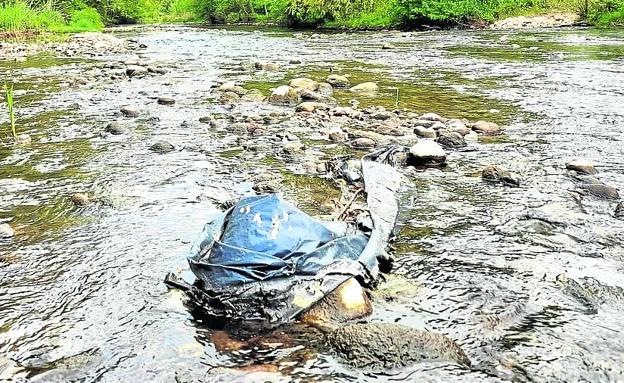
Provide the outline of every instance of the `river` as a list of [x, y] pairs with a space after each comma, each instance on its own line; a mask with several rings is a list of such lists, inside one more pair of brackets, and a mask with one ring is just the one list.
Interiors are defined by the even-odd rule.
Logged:
[[[112, 33], [147, 45], [143, 50], [88, 57], [59, 58], [44, 54], [19, 62], [0, 61], [0, 76], [15, 79], [19, 131], [33, 137], [30, 146], [0, 146], [0, 223], [9, 222], [16, 232], [13, 238], [0, 238], [0, 377], [12, 381], [138, 382], [261, 381], [377, 382], [396, 381], [463, 382], [467, 381], [608, 382], [624, 381], [624, 297], [615, 295], [591, 311], [557, 282], [560, 274], [576, 280], [591, 276], [607, 286], [624, 287], [624, 221], [613, 217], [617, 202], [588, 196], [575, 200], [576, 181], [564, 167], [568, 161], [582, 157], [596, 164], [599, 180], [624, 191], [624, 30], [560, 29], [533, 31], [463, 31], [320, 33], [282, 29], [165, 27], [112, 29]], [[502, 136], [485, 137], [461, 151], [449, 151], [447, 168], [409, 171], [399, 219], [395, 270], [420, 287], [413, 298], [378, 305], [371, 321], [395, 322], [443, 333], [456, 340], [473, 361], [473, 370], [442, 362], [421, 363], [405, 369], [363, 372], [349, 366], [302, 335], [287, 344], [234, 353], [216, 351], [208, 326], [190, 313], [179, 294], [163, 285], [165, 273], [186, 268], [185, 256], [218, 203], [251, 191], [250, 176], [268, 169], [281, 169], [285, 195], [313, 214], [327, 214], [327, 200], [338, 193], [319, 178], [297, 174], [296, 165], [274, 155], [270, 146], [243, 151], [245, 139], [213, 130], [197, 120], [207, 114], [257, 115], [293, 109], [251, 103], [239, 104], [231, 111], [212, 99], [212, 89], [219, 80], [237, 80], [264, 92], [295, 77], [309, 76], [320, 81], [331, 72], [351, 75], [351, 82], [376, 81], [381, 89], [375, 97], [356, 97], [361, 106], [378, 105], [421, 113], [435, 112], [445, 117], [495, 121], [506, 128]], [[165, 75], [113, 80], [105, 64], [143, 62], [169, 69]], [[483, 183], [479, 170], [491, 163], [503, 165], [522, 179], [517, 189]], [[249, 60], [282, 64], [279, 71], [240, 71]], [[100, 134], [108, 123], [120, 120], [130, 133], [111, 137]], [[68, 197], [78, 192], [98, 197], [102, 201], [77, 208]], [[261, 360], [277, 368], [270, 372], [241, 372], [238, 368]], [[177, 148], [169, 154], [152, 153], [149, 146], [164, 139]], [[120, 117], [117, 111], [130, 103], [142, 112], [136, 120]], [[306, 137], [311, 158], [325, 152], [313, 137]], [[173, 96], [175, 106], [158, 105], [158, 96]], [[338, 91], [335, 97], [346, 105], [354, 96]]]

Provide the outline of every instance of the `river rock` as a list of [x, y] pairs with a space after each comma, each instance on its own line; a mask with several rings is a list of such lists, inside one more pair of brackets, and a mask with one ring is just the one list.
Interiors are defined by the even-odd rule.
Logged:
[[467, 145], [462, 135], [458, 133], [451, 131], [447, 129], [441, 129], [437, 131], [438, 136], [436, 142], [445, 147], [454, 149], [464, 147]]
[[81, 193], [74, 193], [70, 198], [72, 202], [74, 205], [79, 206], [84, 206], [89, 205], [90, 201], [89, 197], [85, 194]]
[[209, 124], [216, 119], [211, 115], [206, 115], [208, 116], [203, 116], [199, 118], [199, 122], [205, 124]]
[[477, 133], [473, 131], [471, 131], [463, 137], [466, 142], [477, 142], [479, 141], [479, 137]]
[[382, 46], [382, 50], [391, 50], [396, 49], [394, 48], [396, 47], [391, 44], [385, 44]]
[[493, 122], [479, 121], [474, 123], [467, 126], [471, 127], [475, 131], [482, 134], [491, 135], [499, 134], [502, 130], [499, 125]]
[[330, 131], [328, 134], [330, 141], [335, 142], [341, 142], [345, 141], [348, 137], [348, 136], [345, 132], [338, 128], [337, 129]]
[[361, 137], [354, 140], [350, 143], [352, 147], [360, 149], [372, 148], [376, 146], [376, 142], [373, 139], [365, 137]]
[[171, 97], [163, 96], [165, 97], [159, 97], [157, 101], [158, 104], [163, 105], [171, 105], [175, 104], [175, 99], [174, 99]]
[[125, 106], [120, 109], [121, 112], [124, 116], [133, 118], [139, 116], [139, 109], [134, 106]]
[[225, 92], [220, 96], [219, 101], [222, 103], [228, 104], [232, 104], [237, 102], [240, 101], [240, 96], [237, 94], [233, 92]]
[[446, 122], [448, 120], [444, 118], [435, 113], [426, 113], [419, 117], [420, 120], [433, 121], [438, 121], [442, 123]]
[[14, 236], [15, 232], [13, 228], [7, 223], [4, 223], [0, 224], [0, 238], [10, 238]]
[[241, 96], [245, 95], [248, 91], [242, 87], [238, 85], [234, 81], [230, 81], [220, 85], [217, 89], [217, 91], [222, 92], [231, 92], [235, 93], [240, 96]]
[[17, 145], [28, 145], [32, 143], [32, 139], [30, 135], [26, 134], [20, 134], [15, 137], [14, 140], [14, 144]]
[[171, 152], [175, 149], [173, 145], [165, 141], [159, 141], [150, 146], [149, 150], [150, 150], [157, 153], [164, 154]]
[[297, 90], [301, 99], [304, 100], [314, 101], [321, 102], [329, 99], [329, 97], [323, 95], [317, 92], [312, 91], [308, 89], [298, 88], [297, 89]]
[[260, 90], [256, 89], [250, 89], [246, 94], [241, 97], [241, 101], [246, 102], [261, 102], [265, 100], [265, 97]]
[[466, 126], [462, 121], [455, 119], [451, 120], [448, 120], [445, 124], [450, 131], [456, 132], [464, 136], [470, 133], [471, 129]]
[[348, 78], [344, 76], [336, 74], [332, 74], [327, 77], [326, 82], [332, 86], [332, 87], [341, 88], [345, 88], [349, 86], [350, 82]]
[[105, 127], [104, 131], [107, 133], [114, 135], [118, 135], [125, 134], [127, 131], [122, 125], [116, 122], [111, 122]]
[[130, 77], [140, 77], [146, 75], [148, 72], [148, 68], [144, 67], [145, 66], [133, 65], [129, 65], [126, 69], [126, 75]]
[[501, 166], [495, 165], [488, 165], [482, 170], [481, 174], [483, 179], [489, 182], [502, 183], [509, 186], [519, 186], [520, 183], [518, 178], [512, 175], [508, 170]]
[[422, 126], [416, 126], [414, 129], [414, 133], [420, 137], [427, 138], [436, 138], [437, 135], [435, 130], [431, 128], [426, 128]]
[[161, 67], [156, 67], [150, 66], [148, 67], [147, 68], [149, 73], [152, 73], [162, 75], [168, 73], [168, 69]]
[[277, 71], [280, 69], [280, 65], [275, 63], [266, 63], [256, 62], [254, 65], [256, 70], [273, 71]]
[[293, 88], [297, 88], [306, 89], [314, 92], [315, 91], [317, 90], [319, 86], [318, 82], [308, 78], [294, 78], [296, 79], [293, 79], [289, 82], [289, 86]]
[[319, 83], [319, 86], [317, 92], [322, 95], [326, 97], [331, 97], [333, 94], [333, 89], [332, 85], [326, 82], [322, 82], [324, 83]]
[[284, 144], [283, 147], [284, 152], [289, 155], [293, 155], [302, 153], [304, 151], [305, 147], [303, 143], [299, 141], [291, 141]]
[[579, 173], [586, 174], [593, 174], [598, 173], [592, 162], [586, 160], [578, 159], [568, 162], [566, 165], [566, 169], [575, 171]]
[[431, 128], [439, 121], [425, 120], [417, 119], [411, 121], [413, 127], [414, 126], [419, 126], [427, 128]]
[[441, 146], [436, 142], [429, 140], [421, 140], [410, 148], [408, 158], [408, 164], [418, 166], [427, 165], [431, 165], [435, 166], [442, 165], [446, 162], [446, 154]]
[[313, 112], [317, 110], [325, 110], [329, 109], [328, 105], [324, 103], [314, 102], [303, 102], [296, 107], [296, 111], [299, 112]]
[[283, 85], [275, 89], [270, 96], [269, 100], [272, 104], [283, 105], [294, 105], [298, 103], [300, 98], [299, 95], [295, 89], [287, 85]]
[[376, 83], [372, 82], [364, 82], [366, 83], [362, 83], [350, 88], [349, 91], [353, 93], [367, 94], [376, 93], [379, 89], [378, 85]]
[[615, 209], [614, 214], [615, 218], [617, 218], [623, 220], [624, 220], [624, 202], [619, 202]]
[[597, 183], [590, 183], [581, 185], [581, 189], [585, 194], [589, 194], [599, 198], [605, 199], [616, 200], [620, 198], [618, 191], [615, 187], [599, 182]]

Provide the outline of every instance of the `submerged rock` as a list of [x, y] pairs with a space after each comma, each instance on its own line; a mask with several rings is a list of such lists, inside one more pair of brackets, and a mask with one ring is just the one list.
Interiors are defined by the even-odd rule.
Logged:
[[7, 223], [4, 223], [0, 224], [0, 238], [10, 238], [14, 236], [15, 232], [13, 228]]
[[616, 200], [620, 198], [618, 191], [615, 187], [601, 183], [590, 183], [581, 185], [581, 191], [587, 194], [589, 194], [599, 198]]
[[410, 165], [420, 166], [427, 165], [437, 166], [442, 165], [446, 162], [446, 154], [441, 146], [435, 142], [430, 140], [421, 140], [410, 148], [407, 163]]
[[350, 88], [349, 91], [353, 93], [376, 93], [379, 89], [378, 85], [376, 83], [370, 82], [364, 82], [366, 83], [362, 83]]
[[443, 335], [419, 330], [398, 324], [376, 323], [364, 323], [347, 325], [335, 329], [326, 334], [326, 341], [346, 362], [359, 368], [382, 369], [389, 369], [407, 366], [421, 361], [434, 360], [450, 361], [465, 366], [470, 366], [471, 362], [462, 349], [451, 339]]
[[348, 78], [344, 76], [336, 74], [332, 74], [327, 77], [326, 82], [332, 86], [332, 87], [341, 88], [345, 88], [349, 86], [350, 82]]
[[164, 154], [171, 152], [175, 150], [175, 147], [171, 144], [165, 141], [159, 141], [155, 143], [148, 149], [150, 150], [157, 153]]
[[175, 104], [175, 99], [174, 99], [171, 97], [165, 97], [167, 96], [158, 98], [157, 103], [161, 105], [171, 105]]
[[489, 135], [493, 135], [501, 133], [502, 129], [499, 125], [493, 122], [478, 121], [467, 126], [471, 127], [475, 131], [479, 133]]
[[275, 89], [272, 93], [269, 99], [270, 103], [280, 105], [294, 105], [298, 103], [300, 99], [299, 95], [295, 89], [287, 85], [283, 85]]
[[148, 72], [148, 68], [144, 67], [145, 66], [133, 65], [129, 65], [126, 69], [126, 75], [130, 77], [138, 77], [146, 75]]
[[615, 209], [614, 214], [615, 218], [621, 219], [624, 220], [624, 204], [623, 202], [619, 202]]
[[126, 106], [123, 106], [120, 110], [121, 113], [125, 116], [135, 118], [133, 117], [138, 117], [140, 113], [139, 112], [138, 108], [134, 106], [128, 106], [130, 105]]
[[240, 101], [240, 96], [237, 94], [233, 92], [225, 92], [220, 96], [219, 101], [223, 103], [230, 104], [236, 103], [236, 102]]
[[116, 122], [111, 122], [105, 127], [104, 131], [107, 133], [114, 135], [119, 135], [127, 133], [127, 130], [120, 124]]
[[566, 169], [575, 171], [579, 173], [586, 174], [594, 174], [598, 172], [591, 161], [585, 160], [581, 160], [577, 159], [569, 162], [566, 165]]
[[519, 186], [520, 182], [518, 178], [512, 175], [508, 170], [501, 166], [495, 165], [489, 165], [483, 169], [481, 173], [482, 177], [485, 181], [498, 183], [499, 182], [511, 186]]
[[89, 204], [90, 202], [88, 195], [81, 193], [74, 193], [70, 198], [74, 205], [79, 206], [85, 206]]

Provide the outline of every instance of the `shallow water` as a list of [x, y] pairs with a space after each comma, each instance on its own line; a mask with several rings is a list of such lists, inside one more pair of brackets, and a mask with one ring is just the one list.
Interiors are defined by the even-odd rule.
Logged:
[[[17, 233], [13, 239], [0, 239], [0, 365], [8, 366], [0, 377], [15, 381], [361, 381], [467, 381], [606, 382], [624, 380], [624, 328], [621, 323], [623, 304], [608, 300], [593, 313], [559, 287], [554, 277], [564, 272], [573, 278], [591, 276], [610, 286], [624, 286], [624, 222], [613, 217], [616, 202], [585, 197], [580, 205], [571, 196], [574, 183], [564, 164], [577, 156], [594, 160], [601, 180], [624, 191], [624, 31], [579, 29], [530, 32], [483, 31], [327, 33], [319, 34], [281, 30], [163, 28], [115, 31], [147, 44], [147, 50], [83, 60], [36, 57], [18, 65], [1, 63], [0, 76], [11, 75], [26, 93], [15, 98], [20, 131], [34, 137], [30, 147], [0, 147], [0, 223], [9, 220]], [[294, 167], [268, 155], [240, 151], [236, 137], [221, 135], [196, 121], [209, 112], [228, 112], [211, 100], [211, 87], [220, 79], [237, 79], [264, 91], [304, 73], [320, 80], [331, 71], [352, 75], [351, 81], [378, 81], [382, 89], [376, 98], [359, 97], [360, 106], [380, 105], [461, 118], [494, 120], [506, 126], [505, 137], [470, 145], [470, 150], [450, 153], [448, 168], [406, 172], [410, 182], [402, 198], [396, 270], [421, 286], [415, 296], [392, 303], [377, 302], [373, 321], [397, 322], [446, 334], [460, 343], [476, 366], [471, 370], [439, 362], [386, 372], [363, 372], [350, 368], [318, 344], [318, 336], [296, 334], [265, 349], [234, 353], [216, 351], [211, 330], [190, 314], [177, 291], [168, 291], [162, 282], [165, 273], [186, 267], [184, 256], [218, 203], [250, 191], [250, 176], [268, 168], [284, 172], [286, 195], [314, 214], [327, 214], [328, 200], [340, 194], [323, 181], [291, 173]], [[171, 70], [165, 75], [113, 82], [99, 71], [99, 62], [131, 61], [155, 63]], [[521, 188], [510, 189], [483, 183], [477, 174], [488, 163], [502, 164], [522, 178]], [[279, 72], [236, 72], [235, 65], [254, 59], [285, 64]], [[99, 137], [104, 125], [119, 119], [132, 133], [123, 136]], [[77, 208], [68, 199], [74, 192], [88, 192], [102, 202]], [[179, 150], [162, 156], [146, 150], [157, 140], [171, 141]], [[136, 104], [143, 114], [136, 120], [115, 116], [121, 105]], [[259, 114], [281, 108], [240, 104], [232, 113]], [[256, 363], [282, 372], [242, 372], [236, 368]], [[157, 105], [155, 96], [172, 95], [177, 103], [171, 107]], [[345, 105], [354, 97], [344, 91], [335, 95]], [[291, 57], [302, 58], [304, 65], [286, 65]], [[312, 147], [320, 157], [330, 154]], [[390, 42], [396, 49], [380, 49]]]

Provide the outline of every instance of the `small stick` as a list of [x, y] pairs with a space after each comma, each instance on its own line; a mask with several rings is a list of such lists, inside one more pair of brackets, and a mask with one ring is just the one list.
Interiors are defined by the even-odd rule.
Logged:
[[363, 188], [359, 188], [349, 202], [348, 202], [337, 216], [335, 220], [340, 220], [359, 195], [360, 193], [364, 191], [364, 189]]

